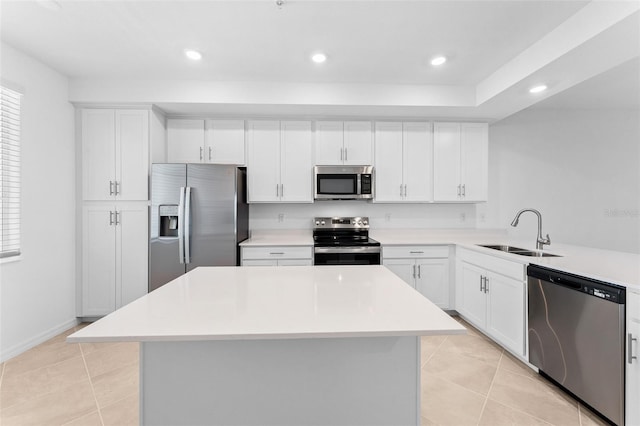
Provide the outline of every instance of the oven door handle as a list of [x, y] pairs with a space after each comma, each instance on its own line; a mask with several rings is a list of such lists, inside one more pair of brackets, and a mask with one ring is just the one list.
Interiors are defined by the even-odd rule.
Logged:
[[343, 246], [341, 247], [314, 247], [314, 253], [318, 254], [318, 253], [322, 254], [327, 253], [327, 254], [334, 253], [348, 253], [352, 254], [369, 253], [380, 253], [382, 249], [378, 246], [365, 247], [357, 246]]

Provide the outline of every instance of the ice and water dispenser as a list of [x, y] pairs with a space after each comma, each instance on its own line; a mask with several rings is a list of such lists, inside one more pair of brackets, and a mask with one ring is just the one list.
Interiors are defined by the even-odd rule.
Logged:
[[179, 209], [179, 205], [160, 205], [159, 208], [160, 224], [160, 228], [159, 237], [178, 237], [179, 217], [178, 213]]

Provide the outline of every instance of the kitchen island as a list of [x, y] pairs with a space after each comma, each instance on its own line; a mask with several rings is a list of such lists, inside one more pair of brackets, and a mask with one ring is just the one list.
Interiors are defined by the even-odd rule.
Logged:
[[464, 328], [383, 266], [219, 267], [198, 268], [139, 299], [68, 337], [69, 342], [141, 341], [140, 380], [141, 384], [140, 417], [142, 424], [363, 424], [420, 424], [420, 335], [463, 334]]

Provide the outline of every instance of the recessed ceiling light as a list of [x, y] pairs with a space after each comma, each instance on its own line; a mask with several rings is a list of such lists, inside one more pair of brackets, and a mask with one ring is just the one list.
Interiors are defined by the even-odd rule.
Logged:
[[202, 54], [196, 50], [188, 49], [184, 52], [187, 57], [188, 58], [192, 60], [197, 61], [202, 59]]
[[438, 66], [443, 64], [446, 62], [447, 58], [443, 56], [440, 56], [436, 57], [431, 60], [431, 64], [434, 66]]
[[532, 87], [529, 91], [531, 93], [539, 93], [544, 91], [548, 88], [547, 87], [546, 85], [540, 85]]
[[318, 63], [318, 64], [323, 63], [326, 61], [327, 57], [324, 53], [315, 53], [311, 58], [313, 62]]

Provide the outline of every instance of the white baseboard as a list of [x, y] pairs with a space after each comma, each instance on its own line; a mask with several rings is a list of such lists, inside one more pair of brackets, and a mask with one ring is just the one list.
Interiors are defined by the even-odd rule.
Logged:
[[19, 344], [7, 349], [3, 348], [0, 351], [0, 362], [4, 362], [40, 344], [73, 327], [79, 323], [78, 319], [74, 317], [74, 318], [47, 330], [22, 342]]

